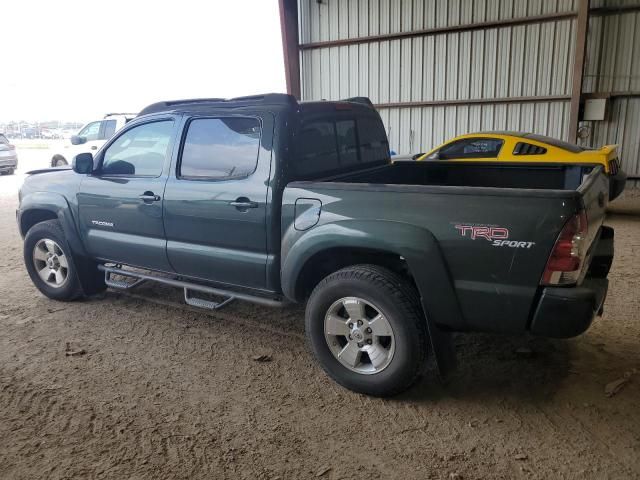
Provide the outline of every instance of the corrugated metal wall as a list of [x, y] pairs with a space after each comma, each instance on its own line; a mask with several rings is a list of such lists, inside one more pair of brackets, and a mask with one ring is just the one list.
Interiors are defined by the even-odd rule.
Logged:
[[[569, 136], [569, 112], [577, 20], [573, 17], [524, 25], [501, 26], [478, 30], [438, 33], [408, 38], [370, 41], [354, 45], [323, 46], [300, 51], [302, 98], [306, 100], [346, 98], [352, 96], [368, 96], [376, 104], [454, 101], [462, 104], [378, 107], [388, 132], [392, 149], [401, 154], [425, 151], [455, 135], [472, 131], [509, 129], [534, 132], [565, 139]], [[577, 11], [577, 0], [299, 0], [300, 44], [305, 44], [494, 21]], [[590, 18], [584, 86], [584, 92], [640, 90], [640, 12]], [[621, 143], [626, 170], [640, 175], [638, 124], [640, 120], [640, 98], [617, 98], [612, 101], [609, 122], [593, 122], [591, 137], [583, 141], [588, 144]], [[640, 0], [592, 0], [591, 7], [636, 5]], [[516, 97], [541, 97], [539, 101], [508, 102], [499, 100]], [[497, 99], [495, 103], [473, 104], [464, 102], [472, 99]]]
[[[618, 144], [623, 168], [629, 175], [640, 176], [640, 99], [637, 95], [640, 90], [640, 11], [603, 16], [595, 16], [590, 18], [584, 76], [583, 93], [609, 93], [614, 95], [609, 101], [607, 120], [595, 122], [581, 122], [581, 125], [587, 125], [591, 131], [591, 135], [580, 143], [594, 147], [604, 144]], [[639, 6], [640, 1], [592, 0], [592, 6]], [[636, 96], [628, 95], [633, 92]]]
[[[418, 101], [458, 100], [531, 96], [570, 95], [575, 18], [545, 23], [430, 35], [422, 37], [304, 50], [301, 59], [303, 99], [338, 99], [358, 95], [369, 96], [375, 104]], [[300, 0], [301, 44], [430, 28], [445, 27], [549, 13], [573, 11], [575, 1], [515, 0], [505, 1], [487, 0], [459, 1], [381, 0]], [[426, 150], [457, 134], [479, 130], [506, 129], [525, 130], [562, 137], [566, 135], [570, 103], [566, 100], [529, 103], [380, 108], [389, 136], [392, 149], [401, 154]]]

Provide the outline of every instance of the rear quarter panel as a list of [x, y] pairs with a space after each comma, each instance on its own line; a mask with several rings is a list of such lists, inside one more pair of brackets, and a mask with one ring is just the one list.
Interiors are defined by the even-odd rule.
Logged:
[[[337, 242], [367, 248], [384, 244], [389, 251], [405, 257], [414, 277], [429, 278], [429, 282], [417, 280], [422, 297], [437, 296], [432, 290], [435, 284], [429, 275], [437, 277], [436, 282], [449, 282], [457, 298], [462, 320], [442, 313], [434, 321], [454, 329], [505, 332], [519, 332], [526, 329], [540, 279], [550, 251], [564, 222], [576, 211], [578, 197], [575, 192], [544, 191], [455, 187], [423, 187], [380, 185], [362, 185], [338, 183], [310, 184], [300, 182], [285, 189], [283, 200], [282, 241], [283, 287], [286, 294], [287, 282], [295, 282], [295, 278], [285, 278], [298, 268], [291, 266], [305, 262], [305, 252], [320, 240], [330, 245], [331, 240], [317, 234], [321, 228]], [[322, 203], [319, 221], [314, 227], [300, 232], [294, 228], [295, 203], [298, 198], [316, 198]], [[444, 273], [437, 267], [433, 254], [441, 256]], [[437, 253], [428, 242], [433, 238], [437, 245]], [[411, 227], [400, 229], [396, 225]], [[375, 232], [370, 231], [375, 223]]]

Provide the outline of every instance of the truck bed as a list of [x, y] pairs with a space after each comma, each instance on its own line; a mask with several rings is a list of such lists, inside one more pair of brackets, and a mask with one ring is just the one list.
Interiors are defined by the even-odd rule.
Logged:
[[[583, 208], [588, 216], [588, 246], [597, 244], [606, 206], [607, 181], [601, 167], [566, 165], [480, 164], [444, 162], [399, 162], [394, 164], [312, 181], [293, 182], [286, 187], [283, 198], [282, 249], [285, 281], [290, 254], [305, 237], [322, 237], [324, 241], [332, 235], [348, 249], [351, 238], [366, 237], [373, 249], [386, 250], [384, 242], [415, 243], [417, 237], [424, 246], [424, 252], [407, 250], [416, 257], [406, 260], [424, 295], [437, 291], [439, 279], [432, 282], [434, 258], [443, 259], [442, 269], [453, 287], [460, 315], [451, 314], [452, 308], [444, 309], [436, 320], [441, 327], [462, 331], [522, 332], [529, 329], [537, 299], [542, 292], [541, 277], [553, 246], [567, 219]], [[306, 206], [313, 205], [314, 198], [321, 206], [317, 224], [307, 232], [295, 227], [295, 218], [303, 216]], [[477, 226], [490, 233], [473, 237], [471, 233]]]
[[511, 164], [500, 164], [480, 162], [468, 163], [403, 161], [365, 171], [348, 174], [326, 180], [338, 182], [401, 185], [444, 186], [486, 187], [546, 190], [577, 190], [581, 184], [584, 176], [592, 170], [592, 166], [569, 165]]

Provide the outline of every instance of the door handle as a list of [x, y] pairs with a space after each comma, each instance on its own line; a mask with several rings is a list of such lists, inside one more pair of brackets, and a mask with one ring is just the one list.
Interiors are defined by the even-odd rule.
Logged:
[[139, 197], [143, 202], [147, 203], [159, 201], [161, 199], [159, 195], [157, 195], [152, 192], [145, 192], [141, 195], [139, 195]]
[[89, 147], [92, 149], [90, 150], [97, 150], [97, 146], [94, 145], [94, 146]]
[[245, 197], [240, 197], [235, 200], [236, 201], [229, 202], [229, 204], [239, 210], [244, 211], [251, 208], [256, 208], [259, 206], [257, 202], [254, 202]]

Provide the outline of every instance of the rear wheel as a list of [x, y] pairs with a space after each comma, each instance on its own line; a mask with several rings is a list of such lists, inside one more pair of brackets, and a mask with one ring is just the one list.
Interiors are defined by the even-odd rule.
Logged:
[[72, 300], [82, 295], [82, 290], [74, 261], [58, 220], [49, 220], [35, 225], [28, 231], [24, 243], [24, 259], [26, 268], [35, 286], [47, 297], [58, 300]]
[[358, 265], [340, 270], [326, 277], [314, 290], [308, 302], [306, 314], [306, 332], [312, 351], [327, 374], [346, 388], [362, 393], [378, 396], [394, 395], [410, 387], [419, 377], [425, 363], [427, 352], [426, 329], [415, 289], [409, 282], [389, 270], [371, 265]]

